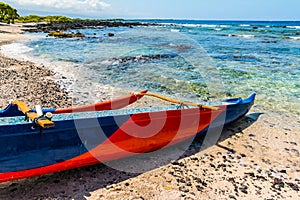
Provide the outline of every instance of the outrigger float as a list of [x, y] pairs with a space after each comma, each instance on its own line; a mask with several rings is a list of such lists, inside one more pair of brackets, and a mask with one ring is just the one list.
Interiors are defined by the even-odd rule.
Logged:
[[[235, 98], [225, 100], [214, 106], [207, 106], [186, 102], [182, 102], [164, 97], [160, 95], [148, 93], [144, 90], [137, 93], [133, 93], [127, 96], [112, 100], [84, 106], [67, 108], [34, 110], [29, 109], [24, 102], [14, 101], [5, 109], [0, 111], [0, 182], [9, 181], [57, 172], [127, 157], [135, 154], [149, 152], [179, 143], [185, 140], [205, 133], [212, 122], [217, 126], [223, 126], [244, 116], [250, 109], [254, 102], [255, 94], [245, 99]], [[121, 109], [147, 95], [173, 102], [173, 105], [160, 107]]]

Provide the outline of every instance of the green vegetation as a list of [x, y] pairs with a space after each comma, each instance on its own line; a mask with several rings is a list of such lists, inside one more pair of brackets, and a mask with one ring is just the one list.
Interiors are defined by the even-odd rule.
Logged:
[[34, 22], [65, 22], [71, 22], [74, 20], [65, 16], [43, 16], [33, 15], [29, 15], [27, 16], [22, 16], [20, 17], [15, 21], [23, 23]]
[[[15, 22], [23, 23], [36, 22], [45, 22], [49, 23], [54, 22], [73, 22], [78, 21], [91, 22], [98, 22], [99, 20], [88, 19], [70, 18], [69, 18], [65, 16], [41, 16], [35, 15], [21, 16], [17, 13], [17, 9], [16, 9], [9, 5], [3, 2], [0, 2], [0, 22], [14, 23]], [[121, 19], [115, 18], [117, 19], [112, 19], [102, 20], [100, 21], [115, 22], [121, 22], [125, 20]]]
[[0, 2], [0, 22], [7, 22], [8, 24], [10, 23], [14, 23], [15, 21], [15, 19], [19, 18], [19, 13], [18, 15], [17, 10], [9, 5], [2, 2]]
[[18, 10], [9, 5], [3, 2], [0, 2], [0, 22], [7, 22], [8, 24], [10, 23], [19, 22], [23, 23], [34, 22], [71, 22], [76, 19], [72, 19], [65, 16], [40, 16], [36, 15], [20, 16], [17, 11]]

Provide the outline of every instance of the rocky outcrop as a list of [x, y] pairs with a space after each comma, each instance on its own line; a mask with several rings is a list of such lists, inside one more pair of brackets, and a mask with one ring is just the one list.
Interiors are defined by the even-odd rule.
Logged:
[[30, 27], [24, 26], [26, 28], [25, 31], [30, 32], [45, 32], [60, 31], [64, 31], [74, 29], [80, 29], [92, 27], [127, 27], [132, 28], [135, 26], [141, 26], [158, 25], [156, 24], [149, 23], [133, 22], [124, 21], [104, 20], [75, 20], [71, 22], [62, 22], [42, 23], [38, 23], [33, 26], [31, 24]]
[[55, 31], [51, 32], [47, 35], [50, 36], [62, 38], [70, 38], [77, 37], [81, 38], [85, 37], [85, 35], [81, 33], [77, 32], [78, 33], [66, 33], [59, 31]]

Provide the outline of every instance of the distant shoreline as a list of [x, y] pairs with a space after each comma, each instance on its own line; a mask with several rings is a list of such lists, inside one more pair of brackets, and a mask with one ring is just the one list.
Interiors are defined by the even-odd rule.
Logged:
[[[174, 25], [175, 24], [183, 24], [185, 23], [202, 25], [207, 24], [226, 25], [233, 24], [237, 24], [258, 25], [267, 23], [277, 27], [281, 27], [290, 26], [300, 27], [300, 21], [274, 20], [207, 20], [185, 19], [72, 19], [72, 21], [42, 22], [36, 22], [20, 23], [12, 24], [11, 27], [19, 27], [19, 31], [34, 32], [42, 32], [61, 31], [65, 31], [84, 28], [93, 27], [128, 27], [132, 28], [136, 26], [160, 26], [166, 24]], [[0, 26], [5, 26], [7, 23], [0, 23]]]

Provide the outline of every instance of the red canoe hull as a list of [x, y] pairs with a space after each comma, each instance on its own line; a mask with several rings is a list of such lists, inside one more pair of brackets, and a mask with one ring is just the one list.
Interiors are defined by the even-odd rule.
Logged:
[[113, 160], [130, 156], [146, 152], [154, 151], [183, 141], [194, 136], [209, 126], [209, 124], [223, 112], [226, 108], [226, 106], [221, 106], [220, 110], [214, 111], [206, 109], [204, 110], [199, 110], [198, 108], [179, 110], [159, 111], [161, 112], [146, 113], [132, 114], [129, 119], [120, 125], [113, 134], [101, 143], [91, 150], [76, 157], [54, 164], [36, 168], [23, 170], [19, 171], [0, 173], [0, 182], [8, 181], [35, 176], [57, 172], [85, 166]]

